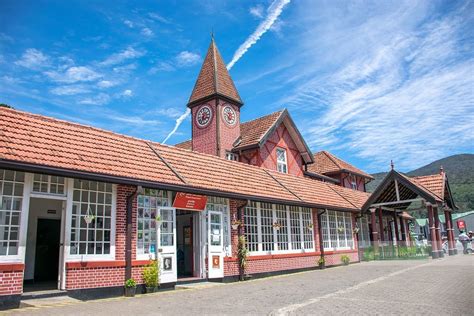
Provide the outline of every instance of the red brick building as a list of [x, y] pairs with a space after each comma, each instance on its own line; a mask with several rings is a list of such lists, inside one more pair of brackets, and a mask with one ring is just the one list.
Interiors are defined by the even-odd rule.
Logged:
[[[133, 278], [142, 285], [141, 271], [150, 260], [159, 257], [161, 287], [172, 287], [181, 280], [202, 279], [221, 281], [238, 280], [240, 273], [237, 255], [238, 235], [245, 236], [250, 254], [245, 273], [255, 277], [271, 274], [315, 268], [320, 257], [324, 254], [326, 265], [340, 264], [341, 254], [348, 255], [353, 263], [358, 261], [358, 242], [355, 236], [356, 218], [369, 197], [365, 190], [365, 182], [371, 179], [369, 175], [327, 153], [312, 154], [287, 111], [283, 110], [246, 123], [239, 123], [243, 104], [216, 46], [212, 41], [188, 103], [192, 113], [192, 139], [175, 147], [118, 134], [101, 129], [0, 107], [0, 308], [17, 307], [25, 288], [48, 285], [78, 298], [122, 295], [125, 280]], [[331, 160], [336, 167], [329, 167]]]

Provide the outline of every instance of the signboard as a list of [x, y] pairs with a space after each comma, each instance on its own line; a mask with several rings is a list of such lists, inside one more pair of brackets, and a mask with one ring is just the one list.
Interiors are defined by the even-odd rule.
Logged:
[[174, 208], [181, 209], [198, 211], [202, 211], [205, 209], [207, 201], [207, 196], [178, 192], [176, 195], [173, 205]]
[[212, 267], [216, 269], [219, 269], [220, 267], [220, 257], [218, 256], [212, 256]]
[[457, 225], [458, 229], [463, 231], [466, 230], [466, 224], [464, 220], [457, 220]]

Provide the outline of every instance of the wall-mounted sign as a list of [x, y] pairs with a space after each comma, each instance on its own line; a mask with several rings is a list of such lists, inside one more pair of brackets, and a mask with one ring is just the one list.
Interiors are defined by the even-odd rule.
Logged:
[[212, 256], [212, 267], [216, 269], [219, 269], [220, 267], [220, 257], [218, 256]]
[[171, 271], [172, 269], [172, 258], [170, 257], [164, 257], [163, 260], [163, 270], [166, 271]]
[[207, 201], [207, 196], [178, 192], [176, 195], [173, 205], [174, 208], [181, 209], [198, 211], [202, 211], [205, 209]]
[[462, 231], [466, 230], [466, 224], [464, 220], [457, 220], [457, 226], [459, 230], [464, 230]]

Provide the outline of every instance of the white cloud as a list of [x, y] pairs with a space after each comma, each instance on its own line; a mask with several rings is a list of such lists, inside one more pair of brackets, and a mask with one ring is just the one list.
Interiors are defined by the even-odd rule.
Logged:
[[181, 51], [176, 57], [176, 61], [178, 66], [182, 67], [186, 67], [194, 65], [200, 62], [201, 58], [199, 54], [194, 53], [187, 51]]
[[284, 8], [291, 0], [275, 0], [268, 9], [268, 14], [265, 19], [265, 20], [260, 23], [257, 28], [236, 51], [233, 56], [232, 60], [228, 63], [227, 68], [230, 70], [241, 57], [247, 52], [249, 48], [257, 42], [261, 37], [264, 34], [269, 30], [282, 12]]
[[92, 105], [104, 105], [110, 102], [110, 96], [107, 94], [103, 93], [99, 93], [98, 95], [91, 97], [85, 98], [79, 101], [79, 104]]
[[123, 97], [132, 97], [133, 95], [133, 91], [129, 89], [127, 89], [125, 90], [121, 93], [122, 98]]
[[191, 111], [188, 107], [183, 114], [176, 119], [176, 121], [175, 125], [173, 129], [167, 136], [163, 141], [162, 143], [165, 144], [168, 139], [174, 134], [185, 119], [191, 114]]
[[264, 9], [262, 5], [261, 4], [254, 6], [249, 9], [249, 13], [253, 16], [257, 18], [263, 18]]
[[132, 21], [128, 20], [124, 20], [123, 23], [130, 28], [133, 28], [134, 27], [134, 23]]
[[68, 68], [65, 72], [51, 71], [46, 71], [45, 73], [48, 77], [54, 81], [59, 82], [68, 83], [83, 82], [87, 82], [94, 81], [102, 77], [102, 75], [93, 70], [88, 67], [82, 66], [77, 67], [72, 67]]
[[141, 34], [146, 37], [152, 37], [154, 36], [154, 32], [149, 28], [146, 27], [141, 30]]
[[106, 80], [102, 80], [98, 82], [97, 85], [100, 88], [110, 88], [116, 86], [118, 83], [114, 81]]
[[171, 22], [170, 20], [165, 18], [158, 14], [153, 12], [149, 13], [148, 16], [154, 20], [155, 20], [159, 22], [167, 24], [171, 24]]
[[[319, 21], [323, 24], [337, 21], [337, 25], [330, 25], [329, 30], [322, 30], [322, 26], [313, 20], [303, 21], [306, 29], [301, 46], [295, 47], [292, 52], [298, 52], [293, 58], [300, 61], [299, 67], [292, 67], [293, 74], [286, 74], [287, 79], [280, 82], [282, 88], [293, 87], [286, 97], [276, 102], [298, 110], [299, 115], [309, 118], [301, 129], [308, 143], [315, 150], [328, 149], [352, 154], [369, 162], [368, 171], [387, 170], [391, 159], [395, 161], [397, 169], [409, 170], [462, 150], [468, 151], [470, 144], [474, 143], [472, 124], [474, 120], [474, 75], [474, 54], [463, 48], [470, 21], [461, 18], [466, 12], [454, 12], [443, 17], [430, 15], [433, 10], [430, 3], [420, 3], [406, 2], [397, 10], [383, 10], [367, 18], [366, 8], [353, 7], [350, 20], [345, 16], [331, 16], [331, 22]], [[320, 13], [316, 7], [312, 13], [305, 6], [304, 15], [316, 16]], [[328, 68], [324, 68], [329, 63], [334, 63]]]
[[38, 50], [33, 48], [30, 48], [25, 51], [20, 59], [15, 62], [15, 64], [29, 69], [36, 70], [49, 66], [50, 62], [50, 58]]
[[50, 90], [51, 93], [57, 95], [62, 95], [60, 96], [67, 95], [74, 95], [88, 93], [90, 92], [90, 89], [82, 85], [66, 85], [64, 86], [59, 86]]
[[160, 62], [156, 64], [156, 65], [149, 69], [148, 73], [151, 74], [155, 74], [159, 72], [168, 72], [176, 70], [174, 66], [169, 63], [165, 62]]
[[133, 63], [131, 64], [130, 64], [122, 66], [118, 66], [113, 68], [113, 72], [117, 73], [118, 74], [126, 74], [130, 73], [137, 68], [137, 64]]
[[100, 64], [104, 66], [110, 66], [122, 63], [125, 61], [132, 59], [136, 59], [141, 57], [146, 54], [145, 53], [144, 51], [137, 50], [130, 46], [124, 50], [118, 53], [112, 55], [102, 62]]

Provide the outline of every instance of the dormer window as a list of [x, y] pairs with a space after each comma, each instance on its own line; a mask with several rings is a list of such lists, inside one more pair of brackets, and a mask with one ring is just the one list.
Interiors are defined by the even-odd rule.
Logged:
[[288, 173], [287, 166], [287, 159], [286, 150], [281, 148], [277, 148], [276, 150], [277, 162], [277, 171], [283, 173]]
[[226, 159], [229, 160], [234, 161], [238, 161], [238, 155], [234, 153], [230, 152], [226, 152]]

